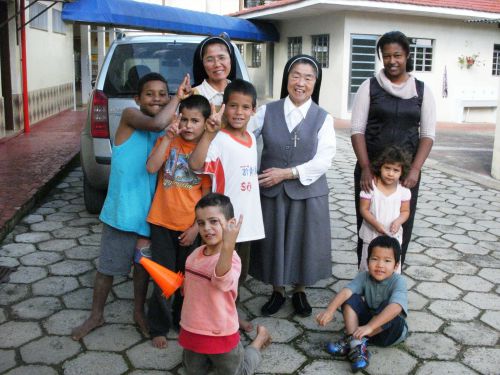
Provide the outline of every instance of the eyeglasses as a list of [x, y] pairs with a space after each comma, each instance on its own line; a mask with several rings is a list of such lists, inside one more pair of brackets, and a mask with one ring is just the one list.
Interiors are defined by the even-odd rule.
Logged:
[[218, 56], [210, 56], [203, 59], [203, 62], [204, 64], [213, 65], [217, 63], [224, 63], [229, 60], [229, 56], [225, 55], [220, 55]]

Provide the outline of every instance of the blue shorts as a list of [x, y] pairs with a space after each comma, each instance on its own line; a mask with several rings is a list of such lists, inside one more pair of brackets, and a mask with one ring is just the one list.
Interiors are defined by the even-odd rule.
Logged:
[[101, 238], [99, 260], [97, 270], [102, 274], [110, 276], [128, 275], [132, 267], [135, 248], [138, 236], [136, 233], [122, 231], [103, 223], [103, 228]]
[[[405, 318], [398, 316], [381, 326], [382, 330], [383, 331], [378, 334], [368, 338], [368, 343], [383, 347], [390, 346], [399, 340], [407, 328]], [[377, 315], [389, 304], [386, 302], [382, 303], [375, 311], [371, 310], [360, 294], [353, 294], [344, 304], [349, 305], [354, 311], [358, 317], [359, 326], [365, 325], [376, 315]]]

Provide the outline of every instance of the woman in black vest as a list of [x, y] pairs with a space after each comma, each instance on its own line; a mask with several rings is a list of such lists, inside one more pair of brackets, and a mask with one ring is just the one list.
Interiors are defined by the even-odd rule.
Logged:
[[[435, 104], [433, 96], [428, 87], [408, 73], [413, 70], [409, 41], [405, 35], [397, 30], [384, 34], [376, 45], [378, 57], [382, 59], [384, 67], [376, 76], [363, 82], [356, 95], [352, 110], [351, 129], [351, 139], [357, 162], [354, 173], [355, 195], [358, 233], [362, 223], [362, 218], [359, 212], [359, 200], [360, 190], [368, 192], [372, 190], [373, 173], [370, 165], [386, 147], [393, 145], [401, 147], [412, 155], [412, 162], [410, 170], [402, 184], [411, 190], [410, 217], [403, 225], [402, 255], [401, 264], [403, 264], [411, 236], [418, 195], [421, 169], [431, 150], [435, 135]], [[358, 264], [361, 258], [362, 240], [358, 238]]]
[[306, 55], [298, 55], [288, 61], [284, 69], [281, 96], [281, 100], [260, 107], [253, 120], [256, 136], [262, 135], [263, 146], [259, 176], [260, 191], [266, 238], [252, 244], [250, 274], [260, 280], [273, 285], [274, 289], [271, 297], [261, 310], [264, 315], [275, 314], [285, 302], [285, 285], [294, 285], [292, 301], [296, 313], [308, 317], [312, 311], [305, 294], [305, 286], [331, 276], [331, 241], [328, 196], [329, 191], [325, 174], [331, 164], [336, 149], [333, 117], [317, 105], [321, 82], [321, 67], [315, 59]]

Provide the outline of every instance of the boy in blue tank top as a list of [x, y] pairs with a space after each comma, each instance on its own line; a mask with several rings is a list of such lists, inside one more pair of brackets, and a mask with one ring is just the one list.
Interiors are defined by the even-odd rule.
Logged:
[[[139, 108], [126, 108], [123, 112], [114, 138], [111, 169], [107, 195], [100, 217], [103, 224], [99, 262], [95, 279], [91, 315], [79, 326], [73, 329], [71, 336], [75, 340], [79, 340], [104, 323], [103, 315], [105, 303], [111, 289], [114, 275], [128, 275], [132, 266], [135, 250], [149, 247], [150, 229], [146, 219], [155, 189], [156, 175], [149, 175], [145, 167], [147, 159], [161, 130], [177, 133], [175, 121], [167, 127], [174, 115], [180, 101], [191, 94], [189, 74], [185, 77], [174, 98], [169, 99], [167, 83], [159, 73], [149, 73], [140, 79], [138, 85], [138, 93], [134, 98]], [[136, 263], [133, 268], [134, 300], [134, 320], [145, 336], [149, 332], [144, 314], [144, 307], [149, 276], [141, 265]]]

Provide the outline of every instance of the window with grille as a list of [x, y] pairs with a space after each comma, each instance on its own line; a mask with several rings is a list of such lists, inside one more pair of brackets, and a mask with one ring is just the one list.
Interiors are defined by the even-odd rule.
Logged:
[[52, 11], [52, 31], [55, 33], [66, 34], [66, 24], [63, 22], [62, 17], [62, 12], [58, 10], [54, 9]]
[[261, 65], [261, 52], [262, 44], [256, 43], [252, 43], [251, 46], [251, 67], [260, 67]]
[[373, 35], [351, 35], [351, 58], [349, 83], [348, 102], [348, 107], [350, 110], [355, 95], [360, 85], [367, 79], [373, 77], [375, 73], [376, 51], [376, 43], [379, 36]]
[[244, 44], [239, 43], [237, 44], [236, 45], [236, 46], [238, 49], [242, 57], [244, 56]]
[[415, 71], [428, 72], [432, 71], [432, 61], [433, 45], [433, 41], [429, 39], [410, 38], [411, 43], [410, 46], [410, 52], [413, 58]]
[[[47, 6], [40, 3], [36, 2], [29, 7], [29, 20], [33, 20], [29, 24], [31, 28], [39, 29], [48, 31], [48, 11], [45, 11]], [[30, 2], [33, 3], [33, 1]]]
[[298, 55], [302, 53], [302, 37], [289, 37], [288, 40], [288, 59], [289, 59], [294, 56]]
[[312, 35], [312, 56], [316, 58], [321, 65], [322, 68], [328, 68], [329, 64], [329, 37], [328, 33], [323, 35]]
[[492, 74], [495, 75], [499, 76], [500, 74], [500, 44], [495, 44], [494, 46], [493, 53], [492, 70]]
[[245, 0], [244, 3], [244, 7], [247, 8], [255, 7], [263, 4], [263, 1], [259, 0]]

